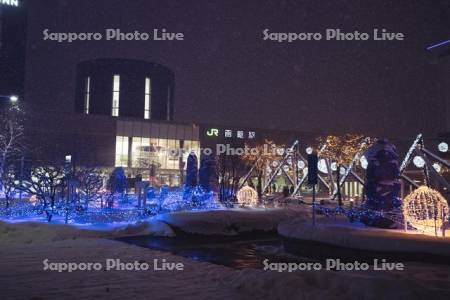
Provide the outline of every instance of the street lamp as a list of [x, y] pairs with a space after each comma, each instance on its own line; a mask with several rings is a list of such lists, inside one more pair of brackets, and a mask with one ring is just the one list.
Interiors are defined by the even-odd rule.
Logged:
[[0, 98], [4, 98], [7, 99], [13, 103], [16, 103], [19, 99], [20, 98], [16, 95], [4, 96], [6, 95], [0, 95]]

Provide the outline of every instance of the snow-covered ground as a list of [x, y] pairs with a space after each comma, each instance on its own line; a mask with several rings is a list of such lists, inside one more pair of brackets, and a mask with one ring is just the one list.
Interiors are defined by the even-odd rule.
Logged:
[[[385, 272], [349, 272], [307, 271], [291, 273], [282, 273], [252, 269], [236, 270], [213, 264], [193, 261], [164, 252], [151, 250], [103, 238], [120, 234], [102, 231], [80, 230], [69, 226], [38, 223], [9, 224], [0, 223], [0, 269], [1, 299], [178, 299], [381, 299], [447, 299], [450, 295], [450, 271], [448, 267], [421, 265], [408, 265], [407, 271]], [[154, 259], [165, 259], [170, 262], [184, 263], [184, 271], [77, 271], [70, 273], [43, 271], [43, 260], [48, 259], [52, 262], [102, 262], [107, 258], [117, 258], [124, 262], [142, 261], [150, 262]]]
[[380, 229], [367, 227], [359, 223], [349, 223], [348, 221], [319, 217], [315, 226], [313, 226], [310, 218], [296, 218], [281, 222], [278, 227], [278, 233], [283, 236], [289, 238], [301, 240], [314, 241], [349, 248], [377, 251], [394, 252], [409, 252], [424, 253], [447, 256], [450, 257], [450, 237], [438, 237], [426, 235], [417, 232], [411, 231], [406, 232], [402, 230]]

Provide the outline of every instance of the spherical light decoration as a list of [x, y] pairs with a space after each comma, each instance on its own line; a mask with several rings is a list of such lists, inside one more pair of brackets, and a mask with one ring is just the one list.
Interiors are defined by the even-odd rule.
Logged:
[[403, 202], [403, 214], [405, 219], [410, 225], [418, 230], [423, 232], [426, 234], [441, 235], [444, 226], [444, 222], [447, 220], [449, 213], [449, 208], [446, 199], [438, 192], [426, 186], [421, 186], [406, 197]]
[[279, 164], [278, 161], [273, 161], [272, 163], [272, 167], [276, 168], [278, 165]]
[[336, 171], [337, 169], [337, 164], [338, 163], [335, 162], [331, 163], [330, 167], [332, 171]]
[[449, 148], [447, 143], [445, 142], [441, 142], [438, 146], [438, 150], [441, 152], [446, 153], [444, 152], [448, 152], [448, 148]]
[[306, 150], [307, 155], [308, 154], [312, 154], [313, 152], [313, 148], [311, 147], [307, 147]]
[[277, 176], [281, 176], [282, 174], [282, 170], [280, 169], [279, 171], [278, 169]]
[[249, 186], [244, 186], [244, 187], [240, 189], [237, 193], [237, 199], [239, 204], [243, 206], [257, 207], [258, 203], [258, 195], [256, 191], [256, 190]]
[[325, 159], [320, 159], [318, 162], [318, 166], [317, 166], [319, 171], [323, 173], [328, 174], [327, 164], [326, 163]]
[[361, 155], [360, 162], [361, 166], [363, 169], [367, 169], [368, 165], [368, 163], [367, 158], [363, 155], [362, 157]]
[[282, 156], [285, 152], [286, 151], [282, 148], [277, 148], [277, 150], [276, 151], [279, 156]]
[[288, 165], [284, 165], [283, 168], [284, 171], [287, 172], [290, 170], [289, 166]]
[[340, 169], [340, 175], [345, 175], [346, 171], [346, 169], [342, 167]]
[[441, 172], [442, 168], [440, 164], [439, 163], [435, 163], [434, 162], [433, 167], [439, 174]]
[[299, 161], [298, 161], [297, 165], [299, 169], [304, 169], [306, 166], [305, 162], [301, 160]]
[[413, 160], [413, 164], [418, 168], [423, 168], [425, 164], [425, 163], [424, 159], [420, 156], [415, 156]]

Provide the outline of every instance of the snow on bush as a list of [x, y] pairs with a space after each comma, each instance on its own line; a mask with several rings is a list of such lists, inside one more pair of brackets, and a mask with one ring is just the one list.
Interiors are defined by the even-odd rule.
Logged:
[[187, 233], [210, 235], [221, 235], [232, 236], [254, 231], [275, 231], [280, 221], [288, 219], [299, 213], [283, 209], [230, 209], [228, 210], [194, 211], [179, 212], [168, 214], [164, 214], [157, 217], [160, 220]]

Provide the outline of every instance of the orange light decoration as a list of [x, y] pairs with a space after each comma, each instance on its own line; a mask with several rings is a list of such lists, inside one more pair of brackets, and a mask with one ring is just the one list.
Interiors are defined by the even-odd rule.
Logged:
[[239, 204], [243, 206], [247, 206], [256, 207], [258, 204], [258, 195], [256, 191], [256, 190], [249, 186], [245, 186], [239, 190], [237, 194], [237, 199]]
[[416, 229], [426, 234], [438, 236], [439, 235], [444, 235], [445, 231], [445, 223], [448, 222], [449, 208], [447, 201], [439, 192], [426, 186], [421, 186], [406, 197], [403, 202], [403, 214], [406, 222]]

